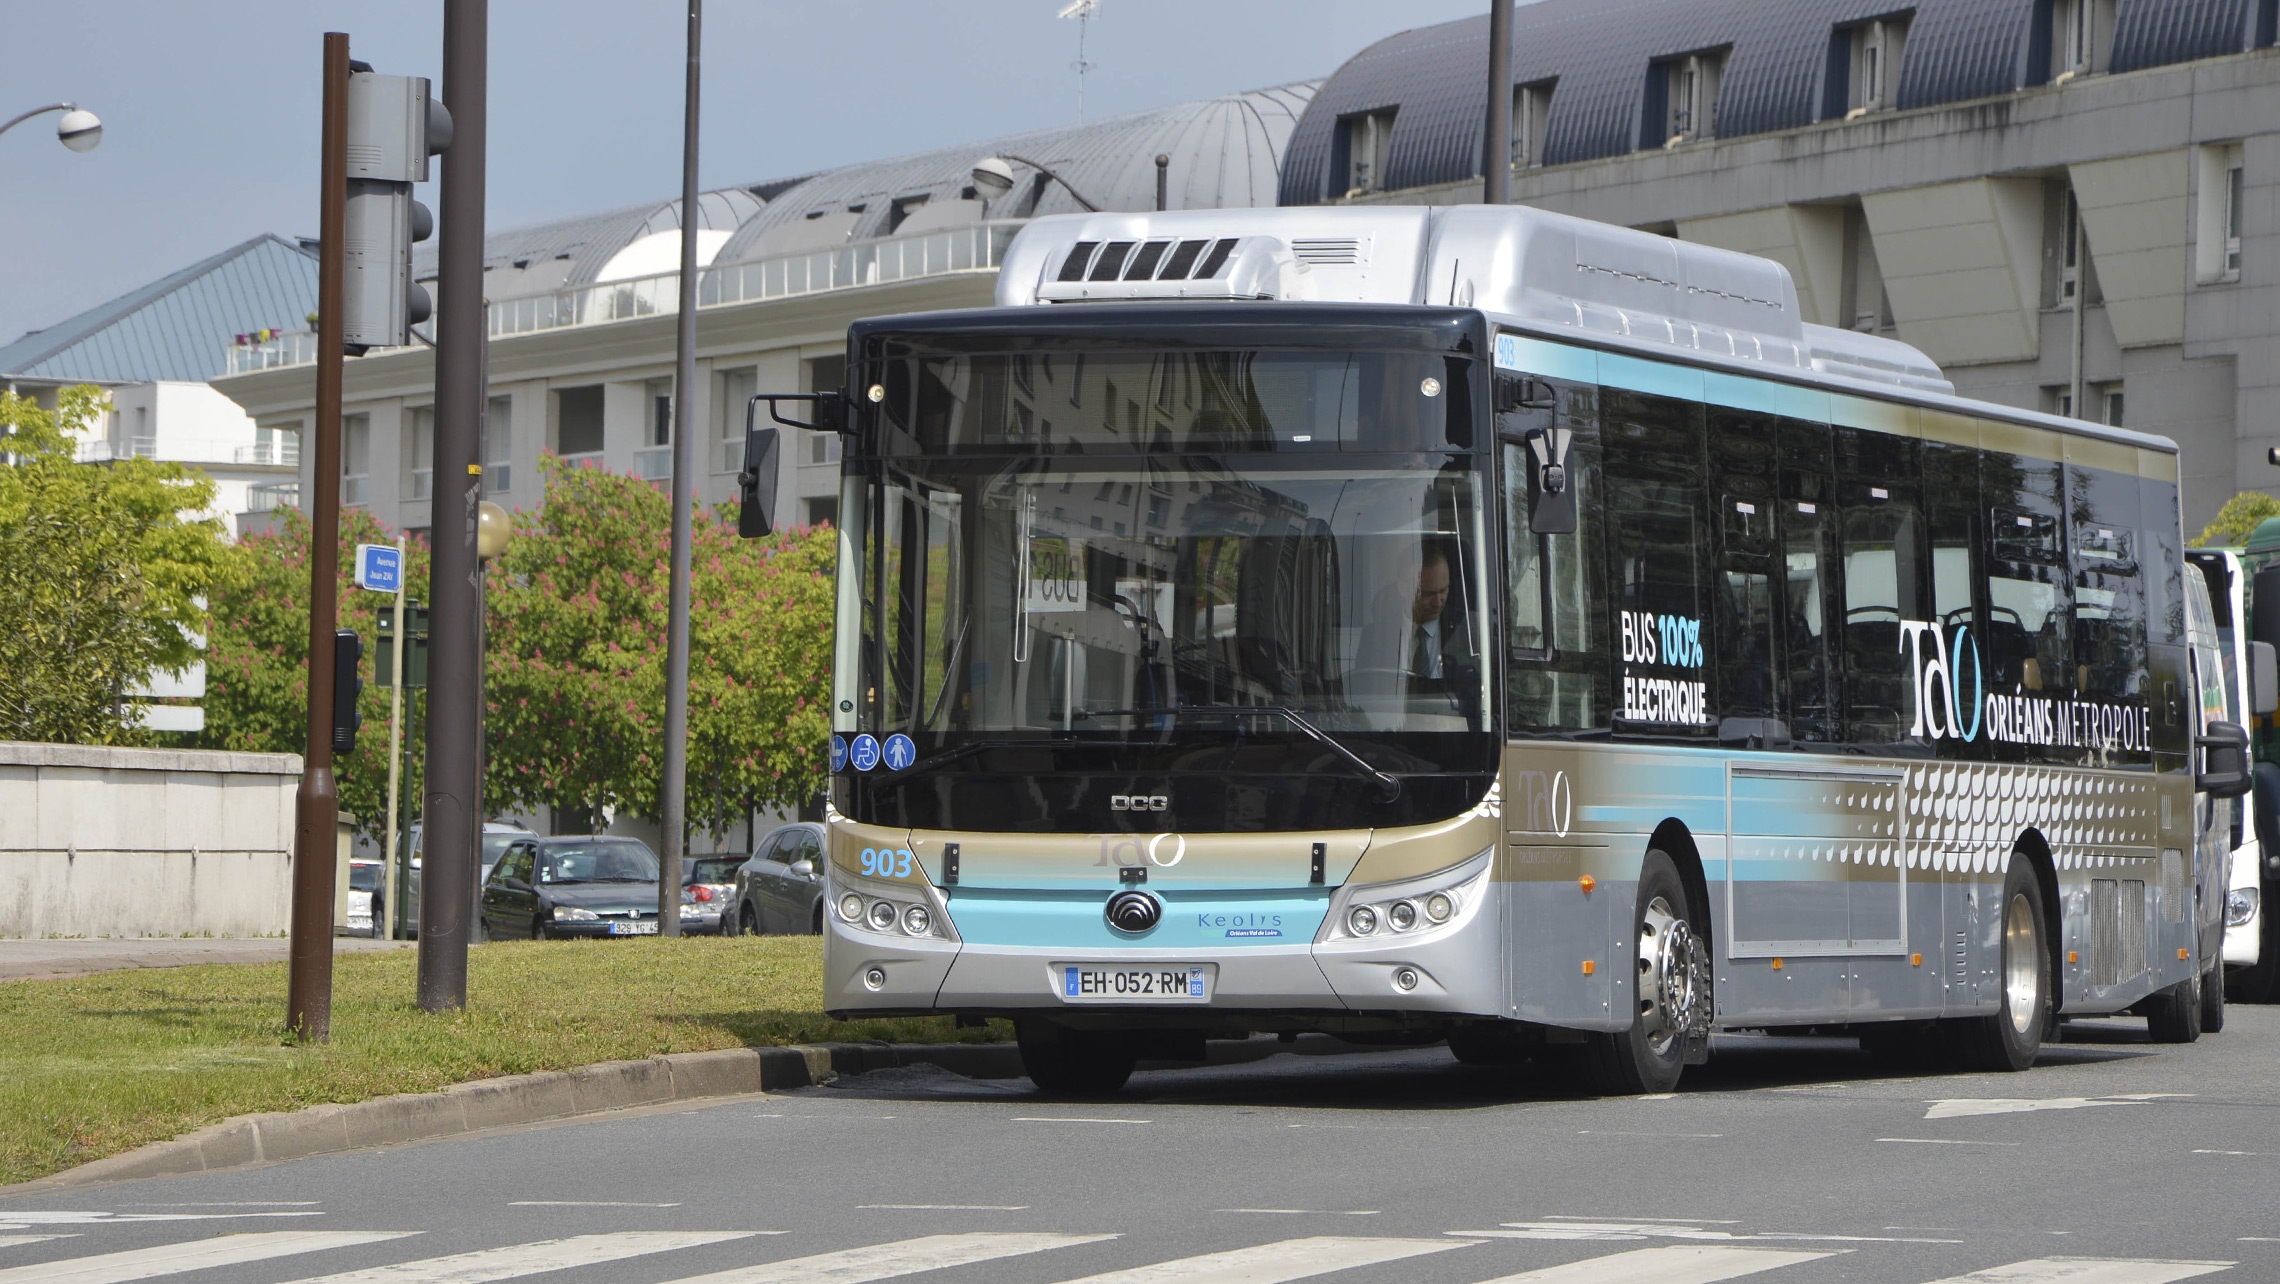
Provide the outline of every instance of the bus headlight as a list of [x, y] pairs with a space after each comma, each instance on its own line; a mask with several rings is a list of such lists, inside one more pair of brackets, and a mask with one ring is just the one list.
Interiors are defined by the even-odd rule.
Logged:
[[1433, 874], [1396, 883], [1341, 887], [1317, 940], [1320, 944], [1443, 929], [1471, 916], [1468, 911], [1486, 897], [1493, 860], [1493, 848], [1457, 865]]
[[864, 910], [864, 899], [858, 894], [850, 892], [840, 898], [838, 906], [840, 915], [844, 921], [851, 923], [859, 923], [863, 920]]
[[924, 906], [912, 905], [903, 912], [902, 921], [905, 932], [912, 936], [925, 936], [930, 933], [932, 921], [931, 913]]
[[2257, 887], [2235, 888], [2228, 892], [2225, 904], [2225, 923], [2227, 927], [2243, 926], [2254, 919], [2259, 905], [2260, 892]]
[[896, 907], [892, 902], [881, 900], [869, 903], [867, 917], [869, 924], [874, 930], [883, 931], [891, 930], [895, 926], [898, 916]]
[[925, 885], [880, 883], [847, 875], [835, 867], [830, 870], [830, 903], [839, 921], [854, 929], [902, 937], [951, 941], [959, 939], [937, 894]]

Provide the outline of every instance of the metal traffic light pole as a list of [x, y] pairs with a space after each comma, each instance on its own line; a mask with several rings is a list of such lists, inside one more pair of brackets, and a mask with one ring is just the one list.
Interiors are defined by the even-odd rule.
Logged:
[[472, 886], [478, 853], [481, 800], [476, 741], [480, 721], [477, 526], [482, 486], [476, 447], [485, 393], [482, 366], [486, 327], [482, 282], [486, 143], [487, 0], [447, 0], [444, 6], [442, 98], [453, 120], [451, 146], [444, 152], [439, 227], [434, 472], [430, 593], [430, 657], [417, 1002], [428, 1012], [465, 1008]]
[[337, 876], [339, 795], [333, 771], [333, 719], [337, 607], [340, 419], [342, 401], [349, 36], [331, 31], [323, 36], [323, 61], [318, 334], [310, 546], [311, 577], [304, 768], [296, 800], [287, 1029], [309, 1042], [329, 1040], [333, 951], [332, 914]]
[[1510, 203], [1512, 89], [1511, 84], [1511, 31], [1513, 0], [1490, 0], [1490, 64], [1483, 161], [1483, 203], [1502, 206]]
[[401, 533], [396, 541], [399, 568], [391, 628], [391, 705], [386, 839], [383, 881], [383, 912], [392, 921], [376, 925], [375, 935], [387, 940], [397, 939], [392, 920], [400, 916], [402, 905], [397, 886], [399, 805], [402, 770], [401, 756], [406, 682], [404, 640], [409, 625], [406, 611], [408, 578], [407, 541]]

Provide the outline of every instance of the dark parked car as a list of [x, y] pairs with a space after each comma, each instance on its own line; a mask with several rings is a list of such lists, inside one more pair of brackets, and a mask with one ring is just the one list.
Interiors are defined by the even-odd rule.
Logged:
[[731, 903], [736, 872], [746, 859], [741, 855], [688, 856], [684, 861], [681, 930], [684, 934], [723, 934], [725, 922], [730, 921], [724, 913]]
[[824, 890], [824, 827], [818, 823], [800, 822], [781, 826], [764, 837], [751, 858], [737, 871], [730, 933], [757, 934], [821, 933]]
[[495, 939], [511, 937], [549, 938], [654, 935], [658, 931], [658, 860], [646, 845], [636, 839], [616, 836], [559, 836], [511, 842], [482, 888], [481, 911], [486, 931]]

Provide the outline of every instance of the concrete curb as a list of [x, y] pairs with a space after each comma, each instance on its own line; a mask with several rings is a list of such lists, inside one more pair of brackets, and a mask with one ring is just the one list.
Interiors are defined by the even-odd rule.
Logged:
[[187, 1134], [17, 1185], [0, 1187], [0, 1199], [112, 1182], [231, 1169], [619, 1110], [809, 1086], [843, 1075], [924, 1062], [973, 1078], [1010, 1078], [1022, 1074], [1017, 1050], [1012, 1044], [827, 1044], [696, 1052], [468, 1082], [434, 1092], [236, 1117]]
[[[468, 1082], [430, 1093], [403, 1094], [362, 1102], [239, 1116], [184, 1135], [21, 1184], [0, 1187], [0, 1199], [147, 1178], [228, 1170], [621, 1110], [812, 1086], [843, 1076], [924, 1063], [974, 1080], [1022, 1077], [1018, 1048], [1013, 1043], [896, 1045], [836, 1043], [696, 1052]], [[1209, 1042], [1205, 1065], [1253, 1062], [1283, 1052], [1320, 1056], [1380, 1050], [1309, 1034], [1287, 1044], [1271, 1036]]]

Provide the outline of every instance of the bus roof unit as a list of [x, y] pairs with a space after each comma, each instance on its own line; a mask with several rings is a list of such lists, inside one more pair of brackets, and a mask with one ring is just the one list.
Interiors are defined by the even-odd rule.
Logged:
[[1063, 215], [1034, 220], [1007, 249], [996, 295], [1001, 306], [1116, 300], [1284, 300], [1472, 307], [1534, 327], [1689, 350], [1712, 357], [1946, 394], [1954, 391], [1934, 362], [1906, 343], [1804, 323], [1788, 271], [1772, 260], [1525, 207], [1414, 207], [1370, 206]]

